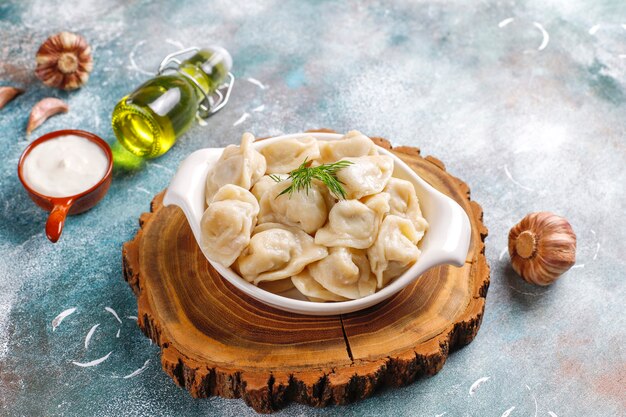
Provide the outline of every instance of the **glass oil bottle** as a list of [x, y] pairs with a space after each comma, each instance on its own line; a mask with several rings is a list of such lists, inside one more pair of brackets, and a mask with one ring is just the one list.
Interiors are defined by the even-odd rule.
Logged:
[[[220, 47], [201, 49], [195, 47], [176, 52], [167, 56], [160, 65], [157, 76], [147, 81], [130, 94], [121, 99], [114, 108], [112, 119], [113, 130], [119, 142], [128, 150], [136, 155], [147, 158], [157, 157], [168, 151], [182, 134], [191, 127], [196, 117], [207, 118], [222, 108], [228, 100], [235, 79], [231, 72], [232, 58], [226, 50]], [[178, 56], [194, 54], [181, 62]], [[225, 95], [221, 92], [226, 89]]]

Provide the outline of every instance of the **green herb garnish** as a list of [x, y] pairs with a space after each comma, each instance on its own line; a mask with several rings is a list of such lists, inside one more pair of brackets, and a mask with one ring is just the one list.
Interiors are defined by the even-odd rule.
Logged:
[[[346, 193], [340, 180], [336, 176], [336, 172], [354, 163], [350, 161], [340, 161], [333, 163], [320, 165], [315, 167], [311, 167], [312, 162], [305, 159], [301, 165], [296, 169], [290, 172], [287, 180], [291, 179], [292, 183], [275, 198], [288, 193], [290, 198], [293, 192], [303, 190], [308, 194], [313, 179], [317, 179], [326, 185], [329, 190], [338, 198], [342, 199], [346, 199]], [[278, 176], [270, 173], [270, 178], [277, 182], [281, 182], [283, 180]]]

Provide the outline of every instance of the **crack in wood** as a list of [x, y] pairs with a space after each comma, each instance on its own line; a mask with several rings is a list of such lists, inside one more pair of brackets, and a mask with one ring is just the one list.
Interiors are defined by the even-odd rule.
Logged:
[[340, 319], [341, 327], [346, 348], [347, 353], [353, 364], [354, 360], [350, 344], [345, 328], [342, 315], [340, 315]]

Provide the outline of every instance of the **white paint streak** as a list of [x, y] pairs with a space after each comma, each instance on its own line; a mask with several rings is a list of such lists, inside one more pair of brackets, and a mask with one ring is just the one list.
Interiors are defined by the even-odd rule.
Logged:
[[175, 172], [171, 169], [167, 167], [157, 163], [151, 162], [147, 162], [147, 163], [149, 166], [153, 166], [163, 170], [170, 173], [174, 173]]
[[550, 37], [548, 33], [545, 29], [541, 24], [537, 22], [533, 22], [533, 25], [541, 31], [543, 38], [541, 45], [538, 47], [538, 51], [541, 51], [545, 49], [549, 43]]
[[116, 334], [116, 338], [119, 338], [120, 336], [121, 328], [119, 329], [118, 330]]
[[507, 18], [498, 23], [498, 27], [501, 28], [502, 28], [508, 25], [514, 21], [514, 18], [512, 17], [508, 18]]
[[510, 285], [509, 284], [509, 288], [510, 288], [516, 292], [524, 295], [533, 296], [535, 297], [541, 295], [539, 294], [538, 294], [527, 292], [522, 291]]
[[251, 110], [254, 112], [261, 112], [265, 109], [265, 105], [261, 105], [257, 107]]
[[75, 307], [71, 308], [70, 308], [63, 311], [52, 320], [52, 330], [55, 331], [55, 330], [61, 323], [65, 318], [72, 314], [76, 311]]
[[536, 397], [535, 396], [531, 391], [530, 387], [526, 384], [525, 385], [526, 389], [530, 392], [531, 392], [531, 395], [534, 401], [535, 406], [535, 410], [534, 417], [537, 417], [537, 413], [538, 409]]
[[153, 194], [150, 191], [142, 187], [137, 187], [139, 186], [135, 187], [136, 190], [147, 194], [149, 195]]
[[89, 344], [92, 337], [95, 331], [99, 326], [101, 324], [97, 323], [99, 324], [94, 325], [88, 332], [85, 338], [84, 345], [85, 349], [88, 349]]
[[127, 379], [132, 378], [144, 372], [148, 365], [150, 361], [149, 359], [145, 361], [144, 365], [140, 368], [125, 376], [122, 378]]
[[525, 186], [514, 179], [511, 174], [509, 170], [507, 165], [504, 165], [504, 170], [506, 175], [509, 179], [513, 183], [521, 188], [531, 192], [535, 190], [531, 188], [526, 186]]
[[577, 264], [573, 266], [572, 265], [571, 269], [582, 268], [584, 268], [585, 264]]
[[442, 417], [448, 413], [446, 412], [443, 413], [435, 415], [435, 417]]
[[550, 416], [551, 417], [558, 417], [558, 415], [551, 411], [548, 411], [548, 413]]
[[600, 24], [596, 24], [591, 27], [588, 32], [590, 35], [594, 35], [599, 29], [600, 28]]
[[250, 115], [249, 113], [245, 112], [238, 120], [233, 123], [233, 127], [238, 125], [244, 122]]
[[512, 406], [504, 412], [501, 416], [502, 417], [509, 417], [514, 409], [515, 409], [515, 406]]
[[599, 242], [597, 242], [596, 245], [596, 250], [593, 257], [593, 260], [596, 260], [598, 256], [600, 249], [601, 246]]
[[72, 365], [73, 364], [80, 367], [91, 367], [96, 366], [108, 359], [109, 357], [112, 353], [112, 351], [106, 355], [98, 359], [85, 363], [78, 362], [74, 361], [72, 361]]
[[247, 78], [246, 80], [251, 83], [257, 86], [261, 89], [264, 90], [268, 88], [266, 85], [265, 85], [260, 81], [254, 78]]
[[134, 57], [136, 52], [138, 48], [145, 44], [146, 42], [145, 40], [141, 40], [134, 46], [129, 54], [129, 58], [130, 64], [127, 68], [143, 74], [152, 76], [156, 74], [147, 71], [138, 67], [135, 61]]
[[138, 317], [136, 316], [127, 316], [127, 320], [128, 319], [136, 321], [138, 320]]
[[167, 38], [166, 37], [165, 42], [180, 49], [185, 49], [184, 46], [181, 42]]
[[122, 322], [118, 315], [116, 311], [110, 307], [106, 306], [108, 307], [105, 307], [105, 310], [110, 313], [116, 318], [119, 323], [123, 323]]
[[490, 377], [481, 377], [472, 384], [469, 389], [469, 395], [472, 396], [473, 396], [478, 388], [484, 383], [490, 379]]
[[500, 253], [499, 258], [499, 260], [502, 260], [504, 256], [508, 251], [508, 246], [506, 247], [504, 247]]

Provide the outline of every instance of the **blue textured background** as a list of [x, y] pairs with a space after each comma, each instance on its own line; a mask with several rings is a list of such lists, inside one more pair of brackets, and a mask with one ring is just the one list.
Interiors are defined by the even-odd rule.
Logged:
[[[136, 314], [136, 302], [121, 273], [121, 244], [135, 235], [139, 213], [147, 210], [152, 196], [164, 188], [181, 159], [198, 148], [234, 143], [245, 129], [261, 136], [325, 126], [344, 131], [355, 128], [391, 139], [393, 143], [417, 146], [445, 161], [449, 170], [470, 184], [473, 198], [483, 205], [490, 233], [486, 251], [493, 274], [482, 327], [474, 343], [452, 355], [440, 374], [399, 389], [388, 389], [358, 404], [321, 410], [293, 404], [278, 415], [330, 415], [501, 416], [513, 407], [510, 416], [623, 416], [626, 412], [625, 229], [626, 135], [626, 5], [622, 0], [498, 1], [467, 2], [415, 1], [318, 2], [152, 1], [59, 0], [0, 2], [0, 81], [28, 89], [0, 113], [0, 415], [253, 415], [241, 400], [193, 400], [160, 370], [158, 351], [126, 316]], [[109, 118], [115, 102], [146, 79], [164, 55], [182, 46], [220, 43], [233, 53], [237, 84], [230, 104], [204, 127], [196, 126], [167, 154], [135, 171], [116, 169], [112, 189], [100, 205], [86, 214], [70, 218], [60, 242], [52, 246], [42, 233], [46, 214], [31, 203], [16, 178], [16, 163], [28, 140], [23, 133], [31, 106], [45, 96], [61, 97], [71, 105], [70, 113], [52, 118], [32, 136], [63, 128], [81, 128], [113, 141]], [[578, 264], [555, 285], [547, 288], [530, 287], [512, 273], [504, 253], [508, 229], [528, 212], [549, 209], [569, 218], [578, 236]], [[44, 88], [33, 76], [35, 51], [47, 36], [59, 30], [79, 31], [94, 47], [95, 68], [87, 86], [69, 94]], [[99, 358], [112, 350], [110, 358], [95, 368], [78, 368], [70, 362]], [[53, 333], [50, 320], [70, 306], [78, 309]], [[100, 322], [87, 351], [83, 345], [86, 332]], [[121, 379], [148, 361], [145, 372], [133, 378]], [[469, 387], [481, 377], [490, 377], [470, 396]], [[112, 306], [122, 317], [121, 325], [103, 307]], [[549, 43], [541, 51], [542, 27], [549, 33]], [[265, 90], [246, 80], [249, 76], [262, 82]], [[245, 113], [251, 115], [240, 124], [232, 126]]]

